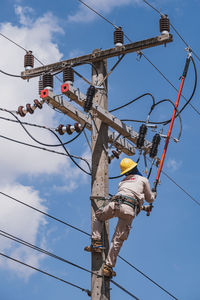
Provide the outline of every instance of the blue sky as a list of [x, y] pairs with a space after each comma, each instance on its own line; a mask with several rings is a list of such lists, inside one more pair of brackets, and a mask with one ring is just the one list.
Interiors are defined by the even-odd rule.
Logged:
[[[124, 244], [119, 254], [181, 300], [198, 300], [200, 296], [200, 268], [199, 215], [200, 207], [185, 193], [166, 177], [162, 174], [155, 206], [149, 219], [143, 212], [134, 220], [129, 239]], [[32, 50], [35, 55], [46, 64], [92, 52], [96, 48], [106, 49], [113, 47], [113, 27], [80, 5], [79, 1], [55, 1], [1, 0], [0, 32], [12, 39], [25, 48]], [[90, 177], [84, 174], [66, 157], [16, 144], [0, 138], [1, 157], [0, 155], [1, 173], [0, 192], [3, 192], [62, 219], [90, 233]], [[0, 228], [23, 239], [80, 265], [90, 270], [90, 256], [82, 250], [90, 242], [89, 238], [82, 234], [18, 204], [1, 195], [0, 200]], [[135, 53], [126, 55], [109, 78], [109, 109], [122, 105], [143, 93], [152, 93], [157, 101], [167, 98], [175, 102], [177, 93], [143, 57], [138, 61]], [[78, 290], [25, 267], [9, 261], [5, 258], [0, 258], [0, 291], [2, 300], [47, 299], [89, 299], [86, 294]], [[170, 142], [163, 170], [199, 202], [199, 145], [198, 134], [199, 114], [188, 105], [182, 114], [183, 128], [181, 139], [179, 143]], [[118, 1], [98, 0], [91, 0], [87, 2], [118, 26], [122, 26], [126, 33], [134, 42], [159, 35], [159, 15], [140, 0], [122, 0]], [[87, 289], [90, 289], [90, 275], [82, 271], [1, 237], [0, 238], [0, 251]], [[168, 14], [171, 22], [200, 57], [200, 44], [198, 36], [200, 2], [196, 0], [186, 1], [156, 0], [151, 3], [164, 13]], [[145, 50], [145, 54], [165, 75], [178, 89], [186, 58], [185, 45], [171, 29], [174, 39], [173, 43]], [[37, 78], [28, 82], [0, 74], [1, 102], [0, 107], [16, 111], [18, 106], [33, 102], [38, 97]], [[163, 300], [171, 298], [118, 258], [116, 268], [117, 276], [115, 280], [142, 300]], [[0, 36], [0, 69], [18, 75], [23, 69], [24, 51]], [[54, 129], [61, 123], [73, 125], [74, 121], [44, 105], [43, 109], [25, 117], [24, 121], [44, 125]], [[115, 113], [119, 119], [145, 119], [152, 103], [150, 97], [145, 97], [128, 107]], [[35, 144], [19, 125], [0, 119], [0, 135]], [[90, 158], [90, 151], [83, 133], [78, 139], [67, 147], [71, 154]], [[157, 107], [152, 114], [152, 120], [157, 121], [169, 119], [172, 113], [172, 108], [168, 103]], [[51, 144], [57, 143], [53, 135], [44, 130], [36, 128], [28, 128], [33, 136], [44, 143]], [[194, 71], [191, 63], [182, 94], [187, 98], [191, 95], [194, 83]], [[111, 299], [131, 299], [129, 295], [125, 294], [112, 284]], [[120, 173], [119, 160], [113, 160], [109, 167], [109, 176], [116, 176]], [[91, 71], [89, 66], [80, 66], [75, 69], [90, 80]], [[85, 94], [89, 86], [75, 76], [75, 85]], [[199, 98], [199, 86], [191, 103], [200, 111]], [[119, 180], [111, 180], [109, 184], [109, 192], [115, 194]], [[179, 121], [176, 119], [172, 135], [176, 137], [179, 131]], [[60, 93], [60, 82], [55, 80], [55, 93]], [[156, 168], [149, 179], [152, 186], [156, 176]], [[108, 69], [116, 62], [116, 58], [108, 60]], [[111, 220], [110, 230], [112, 235], [116, 220]], [[151, 140], [155, 133], [148, 130], [147, 139]], [[140, 126], [136, 123], [129, 123], [137, 132]], [[12, 118], [10, 114], [1, 112], [0, 117]], [[158, 150], [160, 158], [164, 145], [163, 140]], [[144, 163], [141, 157], [140, 170], [144, 173]], [[186, 103], [183, 97], [180, 101], [180, 108]], [[194, 57], [198, 71], [200, 62]], [[66, 141], [71, 137], [64, 135], [62, 141]], [[138, 151], [133, 159], [138, 160]], [[86, 132], [89, 138], [91, 132]]]

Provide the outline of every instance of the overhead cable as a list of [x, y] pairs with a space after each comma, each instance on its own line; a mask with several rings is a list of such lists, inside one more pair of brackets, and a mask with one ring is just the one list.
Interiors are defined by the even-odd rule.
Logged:
[[[0, 35], [15, 45], [23, 50], [27, 53], [28, 53], [28, 50], [26, 49], [22, 46], [11, 39], [5, 35], [0, 32]], [[39, 63], [43, 66], [45, 65], [34, 55], [34, 57], [38, 63]], [[62, 81], [59, 77], [55, 76], [61, 83]], [[31, 77], [30, 75], [29, 77]]]
[[12, 77], [21, 78], [21, 75], [16, 75], [8, 73], [0, 69], [0, 72], [5, 75]]
[[125, 259], [119, 255], [118, 256], [119, 258], [130, 266], [146, 278], [154, 284], [165, 292], [170, 296], [175, 299], [178, 300], [176, 297], [169, 292], [156, 282], [153, 280], [148, 276], [141, 271], [132, 264]]
[[[30, 208], [46, 216], [67, 226], [84, 234], [90, 237], [91, 235], [85, 231], [79, 228], [69, 224], [64, 221], [53, 216], [32, 206], [25, 203], [24, 202], [17, 199], [13, 197], [8, 195], [8, 194], [1, 192], [0, 193], [0, 194], [5, 195], [3, 196], [7, 197], [12, 200], [20, 204]], [[132, 264], [128, 263], [125, 259], [120, 256], [119, 256], [123, 261], [134, 267], [136, 271], [143, 275], [152, 282], [154, 283], [155, 281], [151, 279], [141, 271], [137, 268], [132, 265]], [[162, 288], [162, 290], [166, 290], [159, 285], [160, 284], [156, 284], [157, 286]], [[112, 195], [110, 194], [110, 196], [114, 196]], [[170, 294], [169, 291], [168, 293]], [[90, 270], [89, 272], [91, 272]]]
[[[156, 66], [152, 63], [142, 51], [138, 51], [138, 53], [144, 57], [159, 73], [178, 93], [178, 90], [170, 81]], [[77, 0], [80, 2], [90, 9], [91, 10], [96, 14], [102, 18], [111, 25], [115, 28], [119, 28], [119, 27], [115, 25], [106, 18], [91, 7], [82, 1], [83, 0]], [[193, 109], [194, 110], [200, 115], [200, 113], [190, 102], [189, 104]], [[125, 33], [124, 35], [131, 44], [133, 42]], [[187, 100], [182, 94], [181, 96], [187, 101]]]
[[[200, 61], [200, 59], [198, 55], [194, 52], [192, 48], [185, 40], [177, 30], [171, 22], [170, 23], [170, 24], [173, 29], [179, 37], [188, 48], [192, 49], [192, 51], [196, 58]], [[154, 10], [161, 16], [165, 15], [164, 14], [160, 12], [160, 11], [147, 1], [145, 0], [143, 0], [146, 4]]]
[[[99, 276], [96, 273], [89, 270], [74, 263], [70, 262], [70, 261], [63, 258], [41, 248], [34, 245], [19, 238], [4, 231], [0, 230], [0, 235], [4, 237], [14, 241], [30, 248], [40, 252], [44, 254], [59, 260], [65, 263], [69, 264], [73, 266], [89, 273], [92, 274]], [[137, 297], [123, 287], [117, 283], [115, 281], [111, 280], [112, 283], [134, 298], [134, 299], [139, 300]], [[90, 292], [88, 290], [89, 294], [88, 294], [90, 297]]]
[[155, 100], [154, 96], [150, 93], [145, 93], [135, 98], [127, 103], [123, 105], [108, 111], [110, 112], [110, 113], [121, 109], [129, 105], [142, 98], [145, 96], [150, 96], [152, 98], [153, 104], [154, 106], [155, 104]]
[[[44, 128], [46, 129], [50, 131], [50, 132], [54, 134], [59, 141], [60, 142], [59, 146], [62, 146], [65, 151], [67, 154], [67, 155], [72, 161], [75, 165], [85, 173], [88, 175], [91, 175], [91, 172], [89, 172], [82, 168], [74, 159], [75, 157], [69, 153], [69, 152], [66, 148], [64, 144], [58, 136], [54, 131], [48, 128]], [[34, 141], [42, 145], [51, 147], [55, 147], [57, 145], [51, 145], [45, 144], [39, 141], [33, 137], [21, 122], [17, 116], [13, 113], [10, 111], [6, 111], [9, 113], [13, 115], [14, 116], [25, 131]], [[90, 166], [86, 159], [80, 158], [80, 159], [85, 161], [91, 171]], [[16, 142], [16, 140], [8, 138], [8, 139]], [[19, 142], [25, 145], [27, 145], [27, 143], [25, 143]], [[1, 135], [0, 137], [6, 138], [6, 137]], [[82, 130], [78, 135], [78, 137], [81, 132], [82, 134]]]
[[[56, 131], [56, 128], [50, 128], [46, 126], [42, 125], [35, 124], [21, 121], [21, 120], [18, 119], [20, 118], [16, 118], [16, 120], [11, 119], [3, 117], [0, 116], [0, 119], [8, 121], [17, 123], [21, 125], [26, 125], [43, 129]], [[50, 144], [46, 144], [42, 143], [42, 145], [50, 147], [57, 147], [59, 146], [66, 145], [72, 142], [79, 137], [79, 136], [82, 132], [86, 125], [84, 125], [80, 132], [74, 137], [68, 141], [64, 142], [61, 144], [56, 144], [54, 145]], [[0, 108], [0, 110], [6, 112], [10, 113], [14, 116], [16, 117], [14, 113], [16, 113], [2, 108]], [[30, 133], [26, 130], [24, 126], [22, 126], [22, 127], [30, 137], [32, 137], [32, 135], [30, 136]], [[39, 141], [35, 140], [33, 136], [33, 140], [38, 142]]]
[[[86, 162], [90, 170], [90, 166], [86, 159], [85, 159], [81, 157], [70, 154], [65, 153], [53, 150], [38, 146], [34, 145], [14, 139], [1, 135], [0, 134], [0, 138], [1, 138], [17, 143], [22, 145], [27, 146], [38, 149], [49, 152], [65, 156], [72, 158], [79, 159]], [[84, 170], [89, 176], [90, 174], [90, 173]]]
[[88, 236], [90, 236], [90, 234], [77, 227], [74, 226], [59, 218], [49, 214], [41, 210], [26, 203], [17, 199], [16, 198], [9, 195], [5, 193], [0, 191], [0, 195], [1, 194], [6, 197], [22, 205], [34, 210], [34, 211], [38, 211], [37, 212], [42, 214], [58, 222], [63, 224], [76, 230]]
[[6, 258], [23, 265], [30, 268], [43, 274], [53, 278], [67, 284], [72, 286], [83, 291], [84, 293], [85, 291], [88, 295], [89, 297], [91, 294], [91, 292], [87, 289], [81, 287], [77, 285], [67, 281], [63, 279], [49, 273], [40, 269], [25, 263], [19, 260], [9, 256], [1, 252], [0, 251], [0, 255]]

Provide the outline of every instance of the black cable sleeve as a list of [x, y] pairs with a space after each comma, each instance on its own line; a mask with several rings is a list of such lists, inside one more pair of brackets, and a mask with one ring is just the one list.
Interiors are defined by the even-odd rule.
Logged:
[[148, 95], [152, 97], [153, 105], [155, 104], [155, 100], [154, 96], [150, 93], [147, 93], [143, 94], [134, 99], [127, 103], [123, 105], [108, 111], [111, 112], [109, 113], [116, 111], [125, 107], [133, 103], [143, 97]]

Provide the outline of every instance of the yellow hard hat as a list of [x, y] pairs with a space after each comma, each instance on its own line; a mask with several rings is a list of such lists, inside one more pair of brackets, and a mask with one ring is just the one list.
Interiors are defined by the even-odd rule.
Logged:
[[124, 160], [123, 158], [120, 164], [121, 171], [120, 175], [122, 175], [128, 172], [137, 166], [137, 163], [136, 163], [132, 160], [128, 158], [124, 158]]

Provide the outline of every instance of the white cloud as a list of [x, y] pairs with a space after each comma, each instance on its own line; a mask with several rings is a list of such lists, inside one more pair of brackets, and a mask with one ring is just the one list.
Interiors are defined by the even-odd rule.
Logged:
[[[18, 237], [33, 244], [45, 245], [45, 238], [42, 234], [39, 238], [38, 231], [42, 232], [46, 224], [47, 224], [44, 215], [37, 213], [37, 212], [18, 203], [1, 194], [0, 195], [0, 202], [1, 206], [0, 213], [0, 229], [8, 233]], [[38, 192], [29, 187], [23, 186], [19, 184], [8, 184], [4, 186], [0, 185], [0, 191], [20, 200], [43, 211], [46, 211], [46, 207], [44, 201], [39, 196]], [[0, 236], [0, 248], [3, 253], [9, 252], [9, 255], [26, 263], [28, 263], [38, 267], [40, 260], [45, 257], [37, 253], [37, 255], [30, 249], [6, 238]], [[19, 276], [26, 279], [35, 271], [25, 268], [18, 264], [14, 264], [8, 260], [2, 258], [0, 261], [1, 268], [8, 268], [15, 272]]]
[[174, 172], [178, 170], [181, 166], [182, 165], [182, 161], [178, 161], [174, 159], [170, 158], [169, 160], [168, 158], [167, 164], [167, 168]]
[[[119, 1], [113, 0], [85, 0], [84, 2], [89, 6], [101, 13], [105, 13], [108, 14], [113, 8], [125, 5], [134, 4], [141, 4], [142, 1], [140, 0], [117, 0]], [[78, 8], [78, 10], [75, 14], [68, 17], [68, 21], [75, 22], [89, 22], [94, 20], [97, 16], [97, 15], [82, 4], [80, 4]]]
[[[74, 189], [76, 186], [76, 181], [80, 181], [80, 176], [82, 179], [82, 172], [72, 165], [68, 158], [43, 151], [31, 148], [7, 141], [0, 137], [1, 157], [0, 155], [1, 175], [0, 190], [19, 199], [35, 206], [42, 210], [46, 209], [37, 191], [30, 187], [19, 184], [17, 179], [21, 176], [29, 177], [32, 176], [39, 180], [44, 178], [44, 175], [61, 175], [70, 181], [69, 189]], [[58, 33], [62, 33], [62, 29], [59, 26], [55, 17], [49, 13], [35, 20], [32, 17], [32, 8], [15, 7], [20, 22], [19, 26], [8, 23], [0, 23], [0, 32], [12, 39], [27, 49], [33, 50], [34, 55], [45, 63], [49, 63], [59, 61], [63, 56], [59, 49], [57, 44], [53, 42], [53, 36]], [[7, 201], [0, 196], [1, 205], [0, 216], [0, 229], [20, 237], [34, 244], [39, 242], [45, 244], [45, 235], [42, 230], [45, 226], [45, 221], [43, 216], [31, 210]], [[38, 97], [38, 84], [37, 80], [33, 79], [28, 82], [18, 78], [11, 78], [0, 73], [1, 97], [1, 102], [0, 107], [12, 110], [16, 110], [21, 105], [25, 106], [28, 102], [32, 104], [34, 99]], [[23, 59], [25, 52], [8, 41], [1, 36], [0, 41], [1, 52], [0, 61], [0, 68], [13, 74], [19, 74], [23, 69]], [[8, 241], [4, 238], [0, 238], [0, 249], [8, 251], [10, 255], [38, 267], [43, 256], [21, 246], [14, 246], [14, 243]], [[58, 125], [55, 119], [56, 113], [45, 104], [42, 110], [37, 109], [33, 115], [28, 115], [22, 120], [33, 123], [54, 127]], [[6, 121], [0, 119], [0, 134], [18, 140], [37, 145], [24, 131], [20, 125]], [[53, 135], [44, 130], [28, 127], [31, 134], [39, 140], [48, 144], [55, 144], [59, 143]], [[1, 258], [0, 265], [4, 268], [13, 269], [17, 275], [27, 279], [33, 271]], [[0, 117], [13, 118], [10, 114], [0, 111]]]

